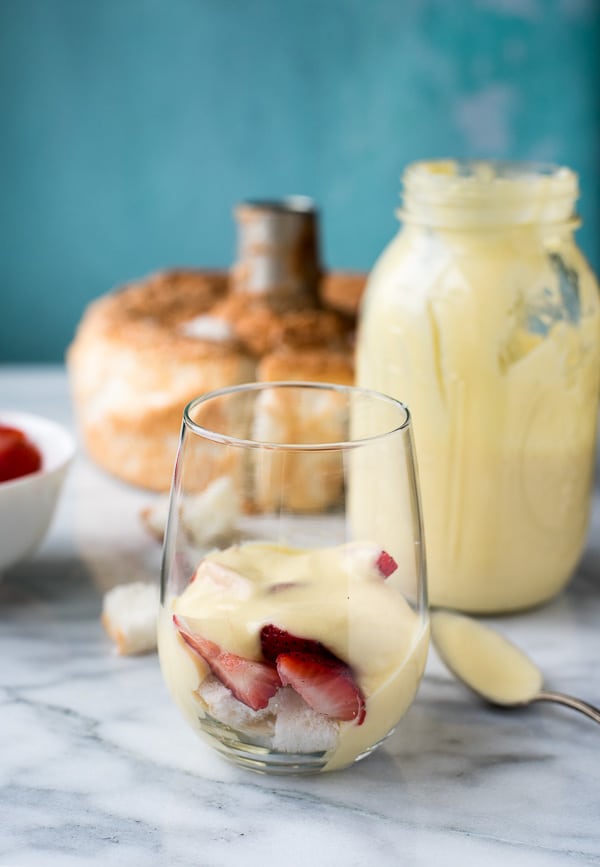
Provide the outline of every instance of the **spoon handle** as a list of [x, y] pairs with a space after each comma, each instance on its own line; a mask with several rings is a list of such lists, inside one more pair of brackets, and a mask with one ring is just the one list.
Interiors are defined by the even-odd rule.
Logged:
[[600, 709], [586, 702], [568, 695], [558, 692], [544, 690], [537, 694], [531, 701], [545, 701], [554, 702], [565, 705], [573, 709], [578, 711], [599, 723], [600, 723]]

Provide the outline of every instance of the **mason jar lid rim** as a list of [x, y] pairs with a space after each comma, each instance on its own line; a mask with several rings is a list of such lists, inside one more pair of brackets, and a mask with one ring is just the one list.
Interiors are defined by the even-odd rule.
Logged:
[[[577, 181], [577, 173], [567, 166], [561, 164], [541, 161], [486, 159], [480, 159], [445, 159], [421, 160], [409, 163], [403, 174], [403, 179], [417, 177], [427, 177], [428, 182], [443, 184], [451, 180], [467, 180], [471, 178], [481, 183], [500, 181], [516, 181], [537, 180], [542, 178]], [[493, 170], [486, 177], [481, 171], [486, 168]]]

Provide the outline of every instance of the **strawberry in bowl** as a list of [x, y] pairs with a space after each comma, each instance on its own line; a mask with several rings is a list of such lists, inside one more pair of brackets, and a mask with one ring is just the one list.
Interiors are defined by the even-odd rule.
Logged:
[[25, 432], [19, 428], [0, 423], [0, 482], [9, 481], [39, 471], [42, 466], [42, 456], [38, 447], [30, 440]]
[[36, 415], [18, 411], [0, 410], [0, 572], [9, 568], [34, 551], [42, 541], [49, 527], [66, 473], [75, 453], [74, 439], [68, 431], [57, 423]]

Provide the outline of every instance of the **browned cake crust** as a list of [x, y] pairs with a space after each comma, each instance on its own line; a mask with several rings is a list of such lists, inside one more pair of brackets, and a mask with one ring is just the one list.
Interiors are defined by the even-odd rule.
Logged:
[[278, 313], [262, 300], [247, 298], [249, 296], [229, 295], [213, 307], [213, 315], [221, 317], [230, 323], [236, 337], [248, 352], [259, 358], [270, 352], [286, 347], [291, 348], [313, 347], [336, 348], [345, 346], [351, 341], [354, 330], [354, 322], [347, 317], [333, 310], [311, 309]]
[[323, 305], [353, 317], [357, 316], [367, 280], [367, 274], [362, 272], [329, 271], [323, 275], [320, 285], [320, 297]]
[[83, 318], [67, 354], [67, 361], [76, 415], [89, 453], [98, 464], [125, 481], [155, 490], [169, 490], [183, 409], [191, 397], [206, 391], [253, 379], [256, 364], [234, 336], [214, 341], [186, 335], [179, 327], [198, 316], [206, 315], [218, 299], [223, 297], [227, 284], [227, 272], [174, 271], [157, 274], [104, 296], [90, 305]]
[[306, 349], [283, 348], [265, 356], [260, 362], [257, 369], [257, 378], [261, 381], [302, 381], [351, 385], [354, 380], [354, 368], [351, 350], [327, 350], [310, 348]]
[[258, 379], [272, 380], [289, 379], [350, 384], [353, 380], [354, 319], [333, 310], [313, 309], [275, 313], [265, 302], [230, 293], [228, 271], [191, 269], [159, 272], [115, 290], [88, 305], [66, 357], [76, 415], [89, 454], [99, 465], [124, 481], [153, 490], [166, 491], [170, 485], [184, 406], [194, 397], [212, 390]]
[[144, 279], [130, 283], [101, 297], [89, 305], [79, 326], [75, 343], [92, 335], [113, 341], [117, 344], [135, 344], [136, 351], [150, 348], [162, 353], [173, 349], [189, 357], [201, 357], [214, 352], [215, 344], [185, 336], [177, 327], [200, 315], [207, 314], [226, 293], [228, 284], [227, 271], [198, 271], [181, 269], [153, 274]]

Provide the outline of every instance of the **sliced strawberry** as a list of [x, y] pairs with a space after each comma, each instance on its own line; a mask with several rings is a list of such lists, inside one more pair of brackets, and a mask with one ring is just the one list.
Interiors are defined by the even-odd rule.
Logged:
[[272, 585], [267, 588], [267, 592], [270, 594], [276, 594], [288, 590], [302, 586], [301, 582], [288, 581], [290, 582], [280, 582]]
[[387, 551], [382, 550], [377, 559], [376, 566], [385, 579], [398, 569], [397, 563], [391, 555]]
[[26, 437], [22, 431], [8, 426], [0, 426], [0, 481], [9, 481], [35, 472], [40, 469], [42, 462], [40, 452]]
[[262, 653], [267, 660], [275, 662], [279, 655], [297, 652], [338, 660], [324, 645], [317, 641], [296, 636], [272, 624], [268, 624], [261, 628], [260, 637]]
[[276, 668], [272, 664], [250, 660], [223, 650], [215, 643], [190, 630], [184, 620], [173, 614], [173, 621], [183, 639], [208, 665], [212, 672], [232, 693], [236, 699], [254, 710], [263, 709], [282, 684]]
[[19, 429], [14, 427], [0, 424], [0, 450], [5, 448], [7, 444], [11, 444], [15, 442], [23, 442], [26, 438], [25, 433]]
[[279, 655], [277, 659], [277, 670], [284, 686], [289, 685], [296, 691], [313, 710], [335, 719], [347, 721], [356, 720], [358, 725], [362, 724], [366, 716], [365, 700], [352, 675], [350, 668], [339, 660], [319, 657], [299, 651]]

